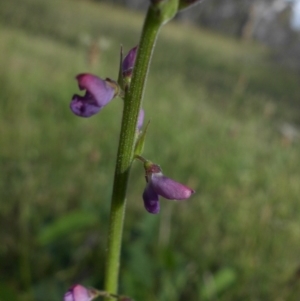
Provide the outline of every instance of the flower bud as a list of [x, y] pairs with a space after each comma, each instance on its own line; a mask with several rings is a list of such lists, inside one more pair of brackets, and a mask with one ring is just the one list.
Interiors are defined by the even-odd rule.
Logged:
[[122, 70], [123, 80], [126, 88], [126, 86], [128, 87], [130, 83], [132, 75], [137, 53], [138, 46], [135, 46], [135, 47], [131, 49], [125, 57], [122, 63]]
[[146, 139], [147, 132], [150, 121], [149, 121], [144, 129], [145, 130], [142, 130], [144, 115], [144, 111], [142, 108], [139, 113], [137, 131], [137, 137], [135, 145], [134, 153], [135, 157], [140, 156], [141, 156], [143, 152]]
[[144, 119], [144, 110], [142, 109], [140, 109], [138, 117], [138, 122], [137, 127], [138, 131], [140, 131], [143, 125]]
[[151, 0], [151, 8], [153, 12], [153, 16], [160, 24], [161, 25], [165, 24], [173, 18], [176, 14], [178, 10], [178, 6], [179, 6], [178, 0]]
[[135, 47], [131, 49], [125, 57], [122, 64], [122, 69], [123, 75], [124, 77], [131, 76], [133, 68], [135, 63], [138, 46], [135, 46]]
[[64, 297], [64, 301], [90, 301], [97, 297], [98, 295], [97, 290], [92, 289], [88, 289], [83, 286], [79, 284], [77, 284], [73, 286], [65, 293]]

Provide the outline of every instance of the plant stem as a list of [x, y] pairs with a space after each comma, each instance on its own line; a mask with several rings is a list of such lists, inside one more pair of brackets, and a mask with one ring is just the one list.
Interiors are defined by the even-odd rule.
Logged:
[[157, 35], [162, 23], [157, 17], [156, 12], [150, 7], [146, 17], [142, 33], [130, 87], [125, 96], [122, 122], [116, 163], [110, 216], [108, 242], [105, 277], [105, 290], [111, 293], [117, 293], [119, 272], [121, 245], [124, 220], [126, 201], [126, 194], [131, 165], [133, 160], [134, 147], [136, 138], [136, 134], [137, 122], [143, 96], [145, 84], [151, 58]]

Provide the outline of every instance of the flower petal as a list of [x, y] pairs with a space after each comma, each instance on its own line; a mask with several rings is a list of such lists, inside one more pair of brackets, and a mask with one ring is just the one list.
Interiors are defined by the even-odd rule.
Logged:
[[151, 177], [150, 182], [151, 183], [154, 190], [157, 194], [162, 196], [167, 199], [174, 200], [184, 200], [189, 198], [195, 191], [184, 185], [164, 176], [162, 173], [153, 173]]
[[92, 296], [90, 296], [89, 292], [90, 291], [83, 286], [78, 284], [73, 286], [72, 286], [64, 296], [64, 301], [88, 301], [92, 300]]
[[101, 108], [111, 101], [115, 95], [116, 89], [109, 81], [105, 80], [91, 74], [79, 74], [76, 78], [78, 81], [79, 88], [82, 90], [86, 90], [85, 96], [74, 95], [71, 102], [70, 107], [73, 113], [81, 117], [89, 117], [99, 112]]
[[150, 213], [155, 214], [159, 213], [160, 209], [159, 198], [158, 194], [155, 192], [151, 184], [152, 183], [148, 183], [143, 193], [143, 197], [145, 209]]
[[89, 95], [89, 93], [86, 93], [85, 96], [80, 96], [76, 94], [74, 95], [70, 104], [70, 108], [75, 115], [82, 117], [89, 117], [94, 115], [99, 112], [102, 108], [102, 107], [97, 105], [93, 97], [94, 96]]
[[91, 74], [80, 74], [75, 78], [78, 80], [78, 84], [81, 90], [85, 90], [87, 91], [92, 95], [96, 102], [98, 106], [104, 106], [114, 97], [115, 91], [115, 90], [109, 82]]

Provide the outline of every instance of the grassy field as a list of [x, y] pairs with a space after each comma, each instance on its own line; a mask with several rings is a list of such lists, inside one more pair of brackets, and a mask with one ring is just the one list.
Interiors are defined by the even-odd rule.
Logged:
[[[262, 46], [238, 41], [180, 24], [172, 23], [163, 28], [155, 50], [144, 101], [146, 120], [151, 120], [144, 156], [161, 165], [165, 174], [194, 188], [197, 192], [190, 200], [178, 203], [162, 200], [160, 216], [151, 216], [144, 210], [141, 196], [145, 185], [142, 165], [134, 164], [130, 181], [121, 270], [120, 291], [139, 301], [228, 300], [274, 301], [299, 300], [300, 240], [300, 153], [299, 132], [288, 134], [300, 124], [300, 78], [272, 62], [270, 52]], [[122, 106], [122, 102], [116, 99], [91, 119], [81, 119], [71, 114], [69, 104], [72, 95], [78, 91], [75, 75], [82, 72], [93, 72], [102, 77], [116, 78], [120, 43], [127, 50], [137, 44], [144, 16], [114, 7], [87, 1], [31, 0], [0, 0], [0, 221], [0, 301], [47, 301], [62, 300], [63, 293], [74, 281], [102, 289], [109, 205]]]

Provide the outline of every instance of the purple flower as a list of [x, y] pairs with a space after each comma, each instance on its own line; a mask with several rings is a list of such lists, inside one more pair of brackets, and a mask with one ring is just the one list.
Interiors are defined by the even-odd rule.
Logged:
[[129, 78], [131, 77], [133, 68], [135, 63], [138, 46], [136, 46], [130, 50], [124, 59], [122, 65], [122, 69], [123, 77], [125, 78]]
[[163, 197], [170, 200], [184, 200], [189, 198], [195, 191], [186, 186], [171, 179], [163, 175], [161, 169], [158, 165], [151, 163], [147, 162], [145, 165], [147, 185], [143, 193], [144, 205], [147, 211], [153, 214], [157, 214], [160, 210], [159, 196]]
[[96, 297], [98, 296], [97, 291], [93, 289], [88, 289], [81, 285], [77, 284], [73, 286], [65, 293], [64, 297], [64, 301], [90, 301]]
[[70, 107], [73, 113], [81, 117], [89, 117], [97, 113], [116, 96], [119, 92], [119, 88], [117, 84], [113, 81], [109, 79], [103, 80], [95, 75], [89, 74], [80, 74], [76, 76], [80, 90], [86, 90], [85, 96], [74, 95], [71, 102]]

